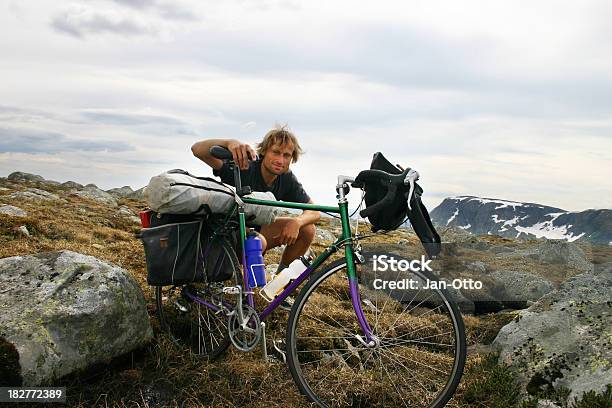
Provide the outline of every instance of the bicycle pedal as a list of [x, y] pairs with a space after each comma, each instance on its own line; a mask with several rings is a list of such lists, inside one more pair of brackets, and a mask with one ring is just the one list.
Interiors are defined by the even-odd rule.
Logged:
[[240, 295], [241, 291], [241, 288], [238, 286], [231, 286], [229, 287], [223, 287], [222, 292], [225, 294], [236, 295]]
[[283, 359], [281, 359], [273, 355], [268, 355], [266, 358], [266, 362], [272, 364], [286, 364], [286, 361]]

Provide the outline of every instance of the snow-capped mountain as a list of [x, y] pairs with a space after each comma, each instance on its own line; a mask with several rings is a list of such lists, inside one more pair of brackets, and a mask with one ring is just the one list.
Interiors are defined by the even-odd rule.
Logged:
[[567, 211], [562, 209], [533, 203], [525, 203], [496, 199], [482, 198], [471, 196], [448, 197], [430, 213], [433, 222], [440, 227], [451, 226], [464, 229], [475, 234], [492, 234], [515, 238], [533, 238], [564, 239], [571, 242], [581, 238], [596, 243], [612, 245], [612, 210], [608, 209], [587, 210], [578, 212]]

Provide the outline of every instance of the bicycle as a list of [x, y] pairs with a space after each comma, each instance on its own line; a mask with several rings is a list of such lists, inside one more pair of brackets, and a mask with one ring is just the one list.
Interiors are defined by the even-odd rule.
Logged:
[[[259, 312], [255, 307], [255, 289], [249, 287], [246, 274], [246, 262], [243, 248], [240, 261], [232, 245], [224, 241], [224, 251], [235, 266], [233, 279], [225, 282], [199, 283], [169, 287], [156, 287], [156, 305], [161, 326], [175, 342], [188, 345], [195, 353], [216, 359], [232, 344], [240, 351], [253, 351], [261, 341], [266, 357], [265, 319], [291, 294], [303, 284], [288, 317], [285, 342], [286, 361], [294, 381], [302, 394], [319, 406], [362, 406], [443, 407], [454, 394], [462, 375], [466, 357], [466, 344], [464, 324], [457, 306], [443, 289], [398, 291], [390, 290], [376, 290], [372, 284], [378, 277], [376, 268], [369, 268], [368, 260], [377, 255], [363, 251], [360, 242], [364, 237], [351, 232], [347, 196], [351, 186], [359, 188], [366, 177], [379, 177], [396, 184], [404, 182], [409, 169], [396, 176], [377, 170], [364, 170], [356, 178], [340, 176], [336, 187], [338, 206], [271, 201], [249, 198], [250, 188], [241, 184], [238, 166], [234, 165], [236, 204], [231, 212], [222, 217], [220, 235], [238, 231], [242, 249], [247, 235], [244, 203], [285, 208], [320, 211], [340, 215], [342, 232], [340, 237], [311, 262], [305, 271]], [[422, 282], [438, 280], [432, 273], [425, 271], [397, 271], [396, 280], [411, 279]], [[231, 152], [215, 145], [210, 151], [214, 156], [233, 165]], [[344, 257], [320, 269], [332, 254], [343, 249]], [[382, 207], [389, 197], [366, 210], [371, 213]]]

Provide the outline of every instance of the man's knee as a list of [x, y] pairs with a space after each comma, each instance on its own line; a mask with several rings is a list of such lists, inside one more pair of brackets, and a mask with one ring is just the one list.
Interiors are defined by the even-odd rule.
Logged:
[[262, 244], [262, 252], [265, 252], [267, 248], [267, 240], [265, 236], [259, 232], [256, 232], [259, 239], [261, 240]]
[[310, 245], [313, 241], [315, 236], [316, 230], [316, 229], [314, 224], [309, 224], [304, 226], [300, 229], [299, 238]]

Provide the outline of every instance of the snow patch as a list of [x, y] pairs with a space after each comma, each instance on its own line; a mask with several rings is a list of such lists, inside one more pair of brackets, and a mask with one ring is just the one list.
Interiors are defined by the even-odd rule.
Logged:
[[491, 216], [492, 220], [496, 223], [504, 222], [504, 220], [500, 220], [499, 221], [498, 216], [499, 215], [495, 214]]
[[507, 231], [509, 227], [511, 227], [519, 222], [519, 217], [517, 216], [516, 215], [513, 219], [505, 221], [500, 230], [500, 232]]
[[471, 227], [471, 224], [468, 224], [464, 226], [458, 226], [458, 228], [466, 230], [467, 229]]
[[499, 209], [508, 207], [512, 206], [515, 210], [517, 206], [518, 207], [526, 205], [523, 203], [505, 200], [490, 199], [482, 198], [478, 198], [474, 197], [469, 200], [470, 201], [477, 201], [483, 204], [493, 203], [497, 204], [501, 204], [499, 206], [495, 207], [495, 209]]
[[543, 237], [549, 239], [564, 239], [570, 242], [572, 242], [580, 238], [586, 234], [584, 232], [575, 236], [573, 232], [568, 232], [569, 225], [564, 225], [554, 226], [553, 221], [557, 219], [561, 215], [566, 213], [552, 213], [545, 216], [552, 216], [551, 220], [540, 222], [528, 227], [515, 226], [515, 229], [520, 232], [535, 235], [537, 239]]
[[450, 200], [459, 201], [464, 201], [462, 200], [473, 198], [472, 196], [452, 196], [447, 198]]
[[446, 224], [448, 226], [451, 221], [458, 215], [459, 211], [459, 210], [457, 207], [454, 213], [449, 219]]

